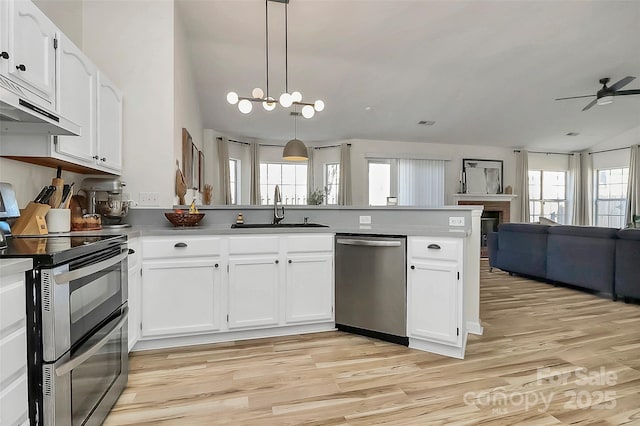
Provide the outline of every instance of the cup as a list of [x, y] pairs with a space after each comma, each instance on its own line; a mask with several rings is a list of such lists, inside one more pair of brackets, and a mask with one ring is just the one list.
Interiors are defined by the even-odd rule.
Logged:
[[50, 233], [70, 232], [71, 209], [50, 209], [46, 216], [46, 221], [49, 234]]

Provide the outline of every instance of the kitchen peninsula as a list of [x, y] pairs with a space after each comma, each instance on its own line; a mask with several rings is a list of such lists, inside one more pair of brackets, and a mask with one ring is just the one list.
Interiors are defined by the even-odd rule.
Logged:
[[141, 237], [142, 283], [130, 283], [130, 329], [140, 329], [139, 340], [130, 342], [133, 351], [332, 330], [335, 326], [334, 303], [334, 237], [336, 233], [407, 236], [407, 334], [409, 347], [463, 359], [467, 333], [482, 334], [479, 316], [479, 281], [480, 217], [482, 208], [477, 206], [449, 206], [429, 208], [401, 207], [330, 207], [287, 206], [283, 224], [311, 222], [325, 224], [329, 227], [291, 227], [280, 226], [246, 229], [231, 229], [239, 212], [243, 213], [245, 223], [272, 223], [273, 206], [222, 206], [200, 209], [206, 216], [198, 227], [175, 228], [166, 221], [162, 209], [133, 209], [129, 218]]

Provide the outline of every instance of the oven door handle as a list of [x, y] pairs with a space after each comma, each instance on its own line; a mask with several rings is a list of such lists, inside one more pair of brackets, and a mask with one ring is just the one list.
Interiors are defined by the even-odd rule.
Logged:
[[61, 273], [54, 275], [54, 280], [56, 284], [62, 284], [85, 277], [105, 269], [118, 263], [119, 263], [128, 256], [128, 250], [123, 250], [119, 255], [79, 269]]
[[83, 352], [76, 355], [68, 361], [55, 369], [56, 375], [59, 376], [64, 376], [79, 366], [92, 356], [106, 344], [111, 338], [124, 324], [128, 317], [129, 308], [125, 306], [121, 317], [111, 330], [110, 329], [103, 338], [90, 348]]

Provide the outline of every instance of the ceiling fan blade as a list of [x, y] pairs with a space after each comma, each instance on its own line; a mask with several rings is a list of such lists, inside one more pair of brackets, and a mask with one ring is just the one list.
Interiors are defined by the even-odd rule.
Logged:
[[612, 90], [616, 92], [619, 88], [620, 89], [628, 84], [636, 78], [632, 76], [628, 76], [608, 87]]
[[592, 101], [583, 108], [582, 111], [585, 111], [589, 109], [594, 106], [597, 102], [597, 100], [594, 100]]
[[640, 89], [636, 89], [632, 90], [618, 91], [614, 93], [614, 96], [634, 95], [640, 94]]
[[557, 100], [555, 101], [560, 100], [576, 99], [581, 98], [594, 97], [595, 95], [591, 94], [593, 95], [584, 95], [582, 96], [566, 97], [554, 99]]

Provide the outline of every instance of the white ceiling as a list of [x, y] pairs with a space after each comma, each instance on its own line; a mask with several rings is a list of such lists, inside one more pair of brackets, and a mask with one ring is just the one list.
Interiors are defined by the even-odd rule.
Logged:
[[[580, 111], [591, 99], [557, 101], [553, 98], [596, 93], [600, 77], [611, 77], [612, 83], [628, 75], [639, 77], [624, 89], [640, 89], [640, 1], [567, 1], [291, 0], [289, 7], [289, 89], [302, 91], [305, 102], [323, 98], [327, 108], [311, 119], [298, 118], [298, 138], [311, 142], [362, 139], [539, 148], [563, 151], [589, 147], [640, 125], [640, 95], [618, 97], [613, 104]], [[265, 0], [178, 0], [178, 13], [185, 24], [205, 127], [234, 135], [286, 141], [293, 137], [294, 124], [287, 108], [266, 112], [258, 105], [246, 116], [224, 100], [229, 89], [249, 97], [253, 87], [265, 88]], [[269, 1], [270, 69], [270, 95], [278, 97], [284, 90], [284, 5]], [[431, 127], [416, 125], [419, 120], [432, 120], [437, 123]], [[564, 136], [569, 132], [580, 132], [578, 137]]]

